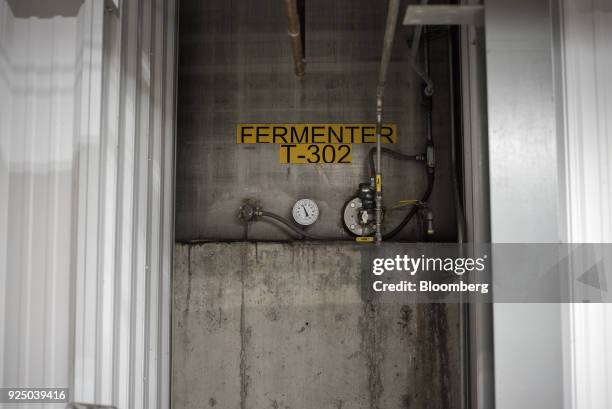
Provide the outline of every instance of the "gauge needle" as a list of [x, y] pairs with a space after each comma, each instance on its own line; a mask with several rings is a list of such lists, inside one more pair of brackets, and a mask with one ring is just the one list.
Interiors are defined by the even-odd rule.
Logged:
[[309, 215], [305, 206], [303, 206], [304, 212], [305, 210], [306, 217], [309, 217]]

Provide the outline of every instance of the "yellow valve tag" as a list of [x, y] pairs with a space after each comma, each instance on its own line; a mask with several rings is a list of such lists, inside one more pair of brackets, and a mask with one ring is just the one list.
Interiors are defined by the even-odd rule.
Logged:
[[381, 175], [377, 174], [376, 177], [376, 192], [381, 192], [382, 190], [382, 186]]
[[365, 243], [374, 242], [374, 237], [362, 236], [358, 236], [360, 237], [356, 237], [356, 242], [360, 242]]

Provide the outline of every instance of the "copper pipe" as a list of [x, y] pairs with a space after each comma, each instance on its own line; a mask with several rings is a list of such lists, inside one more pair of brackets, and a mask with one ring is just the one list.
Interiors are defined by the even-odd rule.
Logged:
[[300, 24], [300, 20], [297, 7], [297, 0], [285, 0], [288, 20], [288, 34], [290, 38], [293, 54], [295, 76], [302, 77], [305, 73], [305, 63], [304, 52], [302, 46]]

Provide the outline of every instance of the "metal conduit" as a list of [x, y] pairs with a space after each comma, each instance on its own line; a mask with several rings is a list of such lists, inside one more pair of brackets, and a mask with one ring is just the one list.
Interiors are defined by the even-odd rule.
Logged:
[[388, 10], [385, 33], [383, 43], [383, 49], [377, 89], [376, 116], [376, 173], [375, 177], [376, 199], [376, 211], [375, 215], [376, 225], [376, 243], [382, 242], [382, 188], [381, 161], [381, 137], [384, 91], [387, 75], [395, 34], [399, 10], [400, 0], [389, 0]]

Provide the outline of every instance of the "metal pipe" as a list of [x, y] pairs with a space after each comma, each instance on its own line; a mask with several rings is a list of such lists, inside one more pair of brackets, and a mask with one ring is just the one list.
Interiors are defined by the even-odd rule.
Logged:
[[[460, 193], [458, 175], [456, 128], [455, 93], [454, 60], [453, 27], [448, 26], [448, 56], [450, 131], [451, 169], [451, 177], [457, 229], [457, 242], [459, 245], [459, 254], [462, 258], [464, 254], [463, 244], [466, 238], [465, 232], [466, 226], [462, 201]], [[462, 373], [462, 407], [467, 408], [471, 407], [470, 402], [471, 387], [470, 370], [469, 364], [471, 360], [470, 355], [470, 305], [462, 296], [460, 306], [460, 331], [462, 335], [460, 339], [461, 363], [462, 367], [467, 368]]]
[[300, 24], [300, 18], [297, 5], [297, 0], [285, 0], [288, 20], [288, 34], [290, 38], [292, 48], [295, 74], [296, 76], [301, 77], [305, 74], [305, 61], [303, 48], [302, 44]]
[[[432, 99], [433, 95], [433, 83], [430, 79], [428, 84], [424, 79], [426, 85], [424, 91], [424, 98], [426, 99], [427, 109], [426, 113], [427, 143], [429, 144], [433, 143], [433, 128], [432, 115], [433, 103]], [[429, 36], [426, 30], [426, 38], [424, 48], [424, 77], [430, 78], [430, 41]], [[415, 58], [413, 61], [416, 61], [416, 55]]]
[[[427, 188], [421, 199], [423, 203], [427, 202], [432, 192], [435, 179], [435, 153], [432, 132], [432, 94], [429, 94], [424, 90], [426, 101], [426, 119], [427, 135], [426, 152], [423, 158], [418, 158], [425, 161], [427, 172]], [[419, 206], [413, 206], [412, 208], [400, 223], [392, 230], [384, 234], [382, 239], [387, 240], [392, 238], [399, 233], [416, 214]], [[426, 41], [424, 47], [425, 72], [428, 77], [430, 72], [429, 50], [430, 52], [429, 39], [426, 35]], [[424, 33], [427, 35], [426, 28]]]
[[399, 12], [400, 0], [389, 0], [385, 33], [383, 43], [383, 49], [377, 89], [376, 118], [376, 173], [375, 178], [376, 200], [376, 211], [375, 215], [376, 225], [376, 243], [382, 242], [382, 188], [381, 161], [381, 137], [384, 90], [389, 65]]
[[[386, 154], [394, 158], [399, 160], [410, 161], [417, 161], [417, 162], [425, 160], [425, 154], [410, 155], [404, 154], [400, 152], [387, 148], [381, 148], [381, 153]], [[371, 148], [369, 152], [369, 163], [368, 161], [369, 169], [369, 174], [371, 178], [375, 176], [376, 173], [375, 168], [375, 160], [376, 148]]]
[[457, 227], [457, 242], [462, 245], [465, 240], [465, 220], [459, 186], [457, 171], [456, 135], [455, 95], [455, 85], [453, 68], [454, 66], [454, 51], [452, 36], [452, 29], [449, 25], [448, 46], [449, 74], [449, 97], [450, 101], [449, 105], [450, 113], [451, 165], [451, 178], [453, 190], [453, 195]]
[[259, 214], [262, 217], [266, 217], [277, 221], [281, 223], [295, 233], [301, 236], [314, 240], [326, 240], [326, 238], [308, 232], [295, 226], [290, 222], [286, 219], [274, 213], [266, 211], [260, 211]]
[[[425, 93], [427, 96], [431, 96], [434, 92], [433, 83], [429, 75], [429, 69], [426, 67], [424, 71], [417, 62], [418, 51], [423, 30], [423, 25], [415, 26], [413, 35], [412, 39], [411, 52], [411, 64], [416, 72], [426, 84]], [[423, 5], [427, 5], [429, 0], [422, 0], [420, 4]]]

